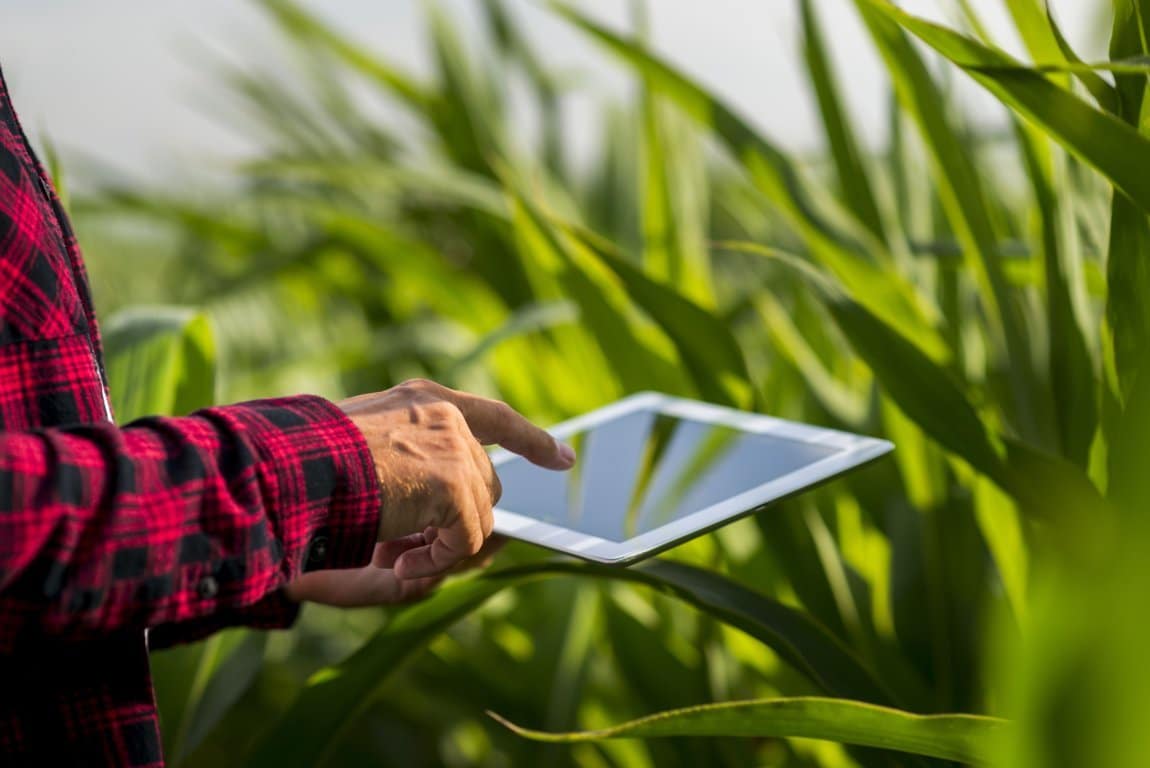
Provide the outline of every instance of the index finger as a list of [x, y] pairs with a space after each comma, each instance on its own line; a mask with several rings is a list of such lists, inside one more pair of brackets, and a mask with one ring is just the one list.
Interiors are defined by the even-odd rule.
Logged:
[[574, 451], [541, 428], [533, 424], [506, 403], [444, 388], [442, 396], [459, 409], [476, 439], [485, 444], [497, 444], [545, 468], [563, 470], [571, 468], [576, 460]]

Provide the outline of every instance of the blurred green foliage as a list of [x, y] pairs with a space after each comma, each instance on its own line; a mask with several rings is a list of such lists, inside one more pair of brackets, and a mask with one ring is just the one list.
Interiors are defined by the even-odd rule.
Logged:
[[[311, 606], [294, 631], [269, 637], [234, 629], [200, 645], [155, 655], [156, 683], [169, 757], [174, 765], [280, 765], [895, 766], [981, 762], [1014, 767], [1143, 765], [1150, 750], [1150, 669], [1143, 657], [1150, 575], [1148, 344], [1150, 337], [1150, 144], [1145, 109], [1150, 0], [1114, 0], [1111, 62], [1083, 65], [1040, 0], [1004, 0], [1031, 61], [1004, 54], [965, 4], [961, 32], [927, 23], [882, 0], [854, 0], [890, 75], [889, 146], [875, 154], [860, 146], [816, 0], [799, 0], [809, 85], [827, 136], [824, 157], [797, 158], [648, 48], [644, 39], [602, 27], [567, 6], [552, 9], [634, 77], [633, 98], [604, 111], [597, 159], [574, 164], [563, 109], [580, 82], [554, 71], [501, 0], [477, 0], [487, 27], [468, 41], [433, 3], [427, 27], [435, 74], [414, 77], [288, 0], [259, 2], [292, 51], [292, 71], [222, 70], [236, 121], [263, 149], [236, 169], [231, 185], [205, 193], [110, 185], [73, 203], [103, 309], [158, 300], [196, 310], [132, 310], [108, 324], [110, 370], [120, 419], [208, 402], [305, 390], [337, 397], [421, 376], [504, 399], [546, 424], [641, 389], [656, 389], [892, 438], [896, 458], [733, 525], [629, 571], [557, 562], [526, 546], [511, 545], [487, 574], [458, 581], [418, 606], [342, 613]], [[957, 68], [1006, 105], [1010, 130], [989, 136], [968, 126], [949, 85]], [[748, 704], [690, 710], [557, 744], [526, 739], [484, 714], [546, 732], [604, 728], [664, 710], [743, 700]], [[406, 115], [403, 131], [379, 117], [381, 104]]]

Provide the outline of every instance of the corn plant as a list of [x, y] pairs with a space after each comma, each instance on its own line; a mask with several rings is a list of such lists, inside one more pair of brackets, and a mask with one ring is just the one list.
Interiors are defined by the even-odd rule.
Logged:
[[[118, 184], [74, 204], [91, 249], [98, 296], [107, 308], [127, 302], [140, 248], [169, 265], [163, 298], [200, 308], [219, 333], [211, 346], [201, 321], [165, 319], [146, 333], [115, 332], [109, 342], [121, 413], [180, 409], [217, 365], [227, 399], [310, 388], [335, 397], [420, 375], [500, 397], [545, 423], [652, 388], [890, 438], [896, 458], [690, 543], [652, 562], [625, 571], [555, 560], [513, 544], [488, 572], [450, 584], [420, 605], [344, 615], [312, 608], [292, 635], [269, 638], [237, 632], [155, 659], [168, 750], [175, 764], [620, 765], [1135, 765], [1146, 752], [1142, 598], [1146, 593], [1146, 386], [1150, 151], [1143, 120], [1149, 9], [1143, 0], [1114, 0], [1110, 60], [1085, 64], [1039, 0], [1005, 0], [1030, 59], [1005, 54], [968, 7], [952, 29], [911, 16], [886, 0], [853, 0], [890, 77], [890, 144], [878, 154], [860, 145], [816, 0], [799, 0], [806, 70], [827, 138], [822, 157], [798, 158], [633, 35], [603, 26], [568, 5], [551, 10], [634, 76], [634, 98], [604, 109], [601, 156], [586, 169], [570, 160], [563, 110], [579, 78], [553, 71], [503, 2], [484, 0], [484, 40], [467, 42], [433, 4], [428, 27], [435, 75], [417, 79], [289, 0], [259, 2], [294, 56], [293, 77], [231, 69], [219, 75], [243, 124], [266, 149], [236, 169], [234, 190], [169, 195]], [[954, 106], [951, 76], [971, 77], [1009, 109], [1007, 131], [978, 133]], [[542, 136], [528, 142], [508, 90], [525, 83]], [[418, 131], [391, 129], [366, 98], [399, 109]]]

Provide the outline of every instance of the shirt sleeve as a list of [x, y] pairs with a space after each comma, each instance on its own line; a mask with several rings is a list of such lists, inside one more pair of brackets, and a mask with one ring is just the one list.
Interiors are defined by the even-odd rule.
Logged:
[[318, 397], [300, 396], [207, 409], [185, 418], [149, 418], [125, 426], [93, 425], [0, 434], [0, 650], [29, 634], [82, 638], [132, 628], [158, 627], [169, 642], [181, 640], [180, 626], [197, 635], [231, 624], [282, 626], [293, 620], [296, 611], [280, 590], [294, 575], [312, 569], [360, 567], [369, 564], [379, 529], [380, 492], [373, 462], [361, 433], [336, 406]]

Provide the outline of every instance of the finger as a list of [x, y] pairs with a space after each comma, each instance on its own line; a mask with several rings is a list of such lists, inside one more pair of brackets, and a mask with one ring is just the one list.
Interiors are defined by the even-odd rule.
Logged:
[[479, 464], [477, 477], [474, 482], [474, 500], [479, 526], [484, 540], [490, 535], [494, 527], [493, 508], [502, 493], [502, 487], [489, 458], [485, 450], [476, 443], [475, 445], [479, 455], [473, 458]]
[[401, 538], [383, 542], [376, 545], [373, 556], [372, 565], [377, 568], [389, 569], [394, 567], [395, 560], [402, 554], [411, 549], [428, 544], [428, 540], [423, 533], [415, 533]]
[[473, 441], [472, 457], [479, 472], [485, 483], [490, 499], [490, 505], [495, 507], [502, 495], [502, 485], [489, 456], [486, 450], [477, 442]]
[[435, 576], [408, 580], [397, 580], [395, 597], [388, 602], [401, 604], [414, 602], [424, 598], [444, 581], [445, 576]]
[[506, 403], [440, 387], [435, 392], [456, 406], [463, 415], [474, 436], [483, 444], [498, 444], [538, 465], [551, 469], [562, 470], [571, 468], [575, 461], [575, 452], [541, 428], [533, 424]]
[[445, 574], [454, 566], [479, 551], [484, 538], [478, 524], [476, 509], [460, 510], [460, 516], [456, 525], [448, 528], [441, 528], [433, 541], [425, 545], [413, 548], [401, 554], [395, 561], [394, 568], [396, 575], [402, 579], [411, 579]]
[[476, 494], [476, 501], [477, 521], [484, 541], [489, 537], [493, 530], [494, 526], [493, 503], [490, 496], [490, 492], [485, 483], [477, 483]]
[[488, 537], [479, 553], [462, 561], [451, 569], [451, 574], [457, 574], [472, 570], [487, 568], [509, 540], [505, 537], [497, 534]]

